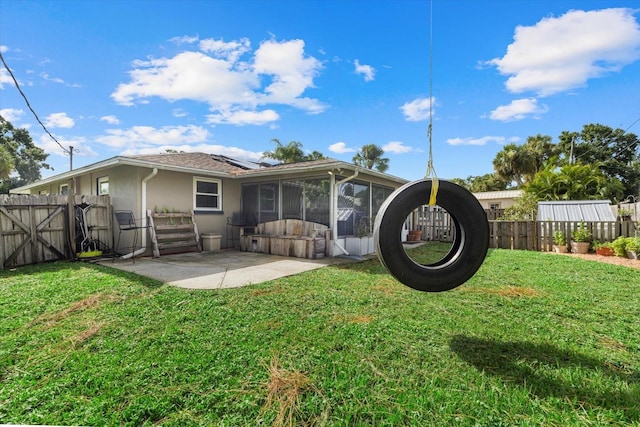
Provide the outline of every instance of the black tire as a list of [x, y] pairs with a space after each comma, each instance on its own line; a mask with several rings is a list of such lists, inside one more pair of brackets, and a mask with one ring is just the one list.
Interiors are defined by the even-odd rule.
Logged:
[[439, 292], [449, 290], [461, 285], [474, 275], [482, 264], [486, 256], [489, 244], [489, 228], [486, 213], [476, 198], [467, 190], [446, 180], [439, 180], [439, 185], [436, 203], [450, 214], [455, 226], [455, 237], [449, 252], [440, 260], [432, 264], [424, 265], [414, 262], [405, 252], [401, 239], [402, 227], [409, 214], [417, 207], [428, 204], [432, 185], [432, 179], [424, 179], [405, 184], [388, 197], [378, 212], [374, 229], [374, 235], [377, 252], [380, 260], [394, 277], [402, 283], [416, 290], [428, 292]]

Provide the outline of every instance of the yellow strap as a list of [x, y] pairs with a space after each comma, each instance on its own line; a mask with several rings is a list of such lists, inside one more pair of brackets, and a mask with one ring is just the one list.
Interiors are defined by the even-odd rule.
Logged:
[[436, 204], [437, 194], [439, 186], [438, 178], [433, 165], [432, 142], [432, 135], [431, 137], [432, 130], [432, 126], [430, 123], [428, 128], [429, 150], [429, 158], [425, 178], [432, 178], [432, 184], [429, 201], [429, 206], [435, 206]]

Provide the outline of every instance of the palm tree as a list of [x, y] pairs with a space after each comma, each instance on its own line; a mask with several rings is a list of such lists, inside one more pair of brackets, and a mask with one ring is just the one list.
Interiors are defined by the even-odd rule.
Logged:
[[389, 159], [381, 157], [384, 155], [384, 150], [380, 147], [374, 144], [368, 144], [361, 147], [360, 151], [352, 158], [355, 165], [369, 169], [374, 169], [384, 173], [389, 167]]
[[321, 153], [315, 150], [306, 156], [302, 148], [302, 143], [295, 141], [290, 141], [287, 145], [283, 145], [278, 139], [275, 138], [271, 141], [277, 144], [276, 148], [272, 151], [263, 152], [263, 158], [270, 158], [285, 163], [291, 163], [314, 160], [320, 160], [325, 159], [325, 156]]
[[536, 155], [530, 147], [526, 145], [517, 146], [516, 144], [511, 143], [504, 146], [502, 150], [497, 153], [493, 161], [494, 170], [499, 177], [510, 182], [515, 181], [519, 189], [527, 182], [531, 180], [537, 171], [537, 164]]
[[290, 141], [287, 145], [283, 145], [278, 139], [275, 138], [271, 140], [276, 144], [276, 148], [272, 151], [263, 152], [263, 157], [273, 159], [285, 163], [293, 163], [303, 161], [306, 159], [302, 147], [302, 143], [295, 141]]

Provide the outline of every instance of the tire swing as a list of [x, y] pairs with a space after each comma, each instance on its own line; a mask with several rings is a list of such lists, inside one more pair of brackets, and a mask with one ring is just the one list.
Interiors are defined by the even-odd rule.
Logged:
[[[417, 290], [427, 292], [438, 292], [450, 290], [464, 283], [476, 273], [485, 259], [489, 242], [489, 228], [486, 213], [476, 198], [467, 190], [448, 181], [427, 178], [405, 184], [389, 196], [381, 207], [376, 218], [374, 233], [376, 249], [380, 260], [390, 273], [403, 284]], [[428, 196], [437, 184], [437, 193], [438, 205], [447, 211], [453, 222], [455, 234], [453, 243], [447, 254], [436, 262], [429, 264], [420, 264], [412, 260], [405, 252], [402, 241], [402, 228], [409, 214], [420, 206], [428, 204]]]
[[[432, 100], [432, 36], [430, 36], [430, 66], [429, 89], [430, 95], [428, 136], [429, 150], [426, 178], [405, 184], [390, 195], [382, 205], [377, 214], [374, 229], [374, 241], [380, 261], [395, 278], [405, 285], [417, 290], [427, 292], [438, 292], [450, 290], [461, 285], [473, 276], [481, 266], [486, 256], [489, 243], [489, 226], [486, 213], [476, 198], [467, 190], [451, 182], [438, 180], [433, 165], [432, 142]], [[437, 205], [445, 209], [452, 219], [455, 234], [452, 245], [446, 255], [439, 260], [429, 264], [420, 264], [411, 259], [405, 251], [402, 241], [402, 228], [409, 215], [417, 208], [424, 205], [435, 206], [437, 198]], [[432, 30], [432, 11], [430, 17]]]

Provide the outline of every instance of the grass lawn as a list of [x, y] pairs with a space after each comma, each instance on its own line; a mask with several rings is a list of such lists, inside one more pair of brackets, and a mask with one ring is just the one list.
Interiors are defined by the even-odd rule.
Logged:
[[245, 288], [216, 291], [192, 291], [170, 287], [135, 275], [85, 263], [53, 263], [0, 272], [0, 423], [110, 426], [114, 425], [221, 426], [268, 425], [388, 426], [567, 426], [640, 425], [640, 270], [543, 253], [493, 250], [476, 276], [455, 291], [433, 294], [416, 292], [394, 281], [377, 261], [329, 267]]

